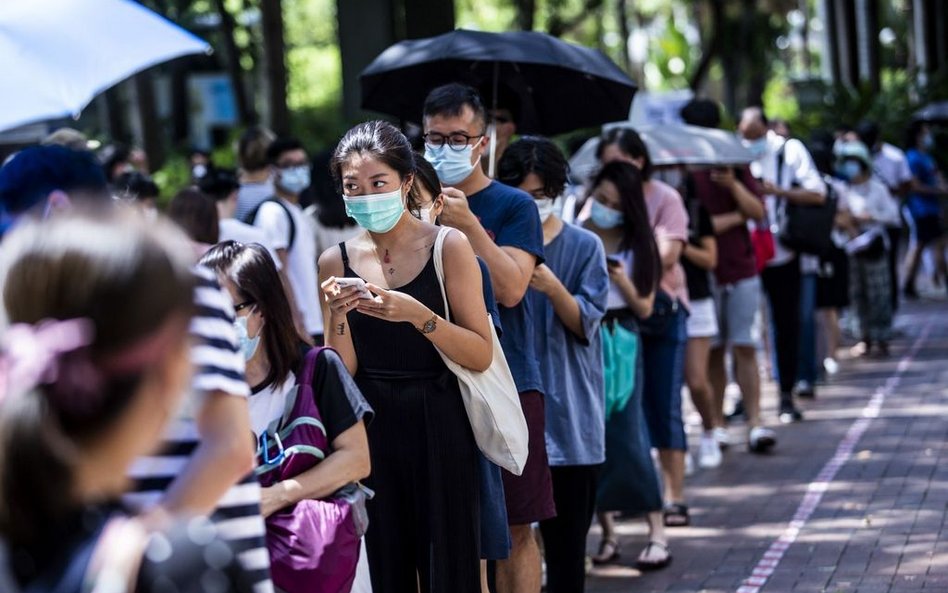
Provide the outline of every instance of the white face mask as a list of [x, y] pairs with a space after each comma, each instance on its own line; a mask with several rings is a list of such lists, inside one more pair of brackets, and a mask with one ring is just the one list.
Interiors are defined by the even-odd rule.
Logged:
[[541, 221], [545, 223], [555, 212], [555, 203], [554, 199], [548, 198], [541, 199], [535, 199], [534, 202], [538, 210]]
[[308, 166], [298, 166], [282, 169], [280, 171], [278, 182], [281, 187], [294, 195], [298, 195], [310, 185], [310, 171]]

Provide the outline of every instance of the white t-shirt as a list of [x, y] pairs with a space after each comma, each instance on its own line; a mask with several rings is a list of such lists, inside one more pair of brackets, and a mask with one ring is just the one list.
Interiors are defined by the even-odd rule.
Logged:
[[[811, 156], [801, 141], [794, 139], [786, 139], [772, 131], [767, 131], [767, 151], [751, 164], [752, 175], [778, 186], [778, 176], [780, 180], [779, 186], [784, 189], [788, 189], [797, 184], [801, 189], [826, 194], [826, 187], [821, 174], [816, 167]], [[776, 235], [783, 226], [785, 215], [786, 199], [767, 194], [765, 204], [772, 231]], [[793, 258], [794, 252], [783, 246], [779, 241], [775, 241], [775, 255], [767, 267], [785, 264]], [[783, 150], [783, 166], [779, 176], [777, 169], [778, 155]], [[804, 261], [804, 268], [812, 268], [814, 262]]]
[[[287, 275], [307, 333], [314, 335], [323, 333], [323, 323], [318, 294], [318, 280], [316, 266], [317, 257], [314, 237], [308, 219], [298, 206], [284, 199], [280, 198], [284, 208], [273, 202], [266, 202], [260, 205], [254, 224], [265, 232], [272, 247], [277, 250], [286, 249], [288, 253]], [[288, 210], [292, 214], [295, 230], [292, 247], [289, 243], [291, 227], [287, 215]]]
[[[873, 155], [873, 169], [875, 174], [882, 183], [886, 185], [890, 192], [900, 188], [904, 183], [911, 182], [913, 175], [904, 152], [900, 149], [888, 143], [883, 143], [880, 150]], [[901, 218], [897, 216], [894, 221], [887, 223], [887, 227], [901, 227]], [[898, 197], [892, 194], [891, 199], [898, 204]]]
[[287, 398], [297, 387], [294, 375], [290, 373], [280, 388], [272, 385], [265, 388], [251, 396], [248, 401], [251, 426], [255, 435], [259, 438], [266, 430], [270, 423], [281, 418], [285, 410]]
[[899, 219], [898, 209], [887, 187], [880, 181], [871, 177], [868, 181], [860, 184], [850, 184], [847, 194], [847, 207], [851, 214], [859, 217], [867, 215], [872, 216], [873, 222], [861, 224], [861, 229], [865, 231], [875, 227], [890, 225]]
[[271, 245], [266, 233], [262, 230], [254, 226], [242, 222], [233, 218], [221, 219], [219, 223], [219, 238], [221, 242], [231, 240], [244, 244], [256, 243], [265, 247], [268, 251], [273, 259], [277, 269], [281, 269], [282, 265], [276, 251]]

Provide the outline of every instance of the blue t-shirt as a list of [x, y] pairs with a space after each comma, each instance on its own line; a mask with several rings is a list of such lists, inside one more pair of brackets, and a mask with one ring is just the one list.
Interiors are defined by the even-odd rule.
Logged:
[[[497, 246], [518, 248], [535, 256], [538, 264], [543, 262], [543, 242], [542, 227], [538, 211], [532, 198], [524, 192], [493, 180], [487, 188], [468, 197], [470, 208]], [[544, 390], [535, 349], [533, 319], [529, 299], [525, 297], [518, 305], [508, 308], [498, 304], [503, 333], [500, 338], [504, 353], [519, 392]]]
[[594, 233], [566, 223], [561, 233], [545, 246], [546, 264], [579, 304], [583, 336], [579, 337], [566, 327], [556, 314], [549, 297], [531, 288], [528, 293], [535, 317], [535, 340], [540, 359], [542, 379], [545, 386], [546, 444], [550, 466], [599, 464], [605, 460], [605, 395], [602, 346], [599, 333], [602, 318], [606, 314], [609, 285], [604, 249], [600, 240]]
[[[930, 155], [913, 148], [907, 151], [906, 155], [911, 172], [920, 183], [927, 187], [937, 187], [937, 168], [934, 160]], [[938, 196], [912, 193], [908, 196], [907, 204], [910, 212], [914, 218], [937, 216], [941, 214], [940, 204]]]

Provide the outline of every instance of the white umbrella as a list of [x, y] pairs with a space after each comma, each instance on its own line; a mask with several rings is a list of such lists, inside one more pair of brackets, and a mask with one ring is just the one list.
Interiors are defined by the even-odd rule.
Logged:
[[[645, 125], [635, 128], [648, 148], [650, 158], [654, 166], [681, 165], [706, 166], [735, 166], [750, 163], [754, 158], [734, 134], [726, 131], [680, 124]], [[599, 141], [597, 137], [589, 140], [570, 159], [571, 174], [576, 180], [584, 181], [597, 169], [599, 164], [595, 156]], [[633, 127], [621, 123], [619, 127]]]
[[0, 71], [0, 131], [39, 120], [76, 115], [99, 93], [128, 77], [155, 64], [185, 55], [210, 51], [207, 43], [131, 0], [2, 0], [0, 4], [0, 54], [3, 58], [3, 67]]

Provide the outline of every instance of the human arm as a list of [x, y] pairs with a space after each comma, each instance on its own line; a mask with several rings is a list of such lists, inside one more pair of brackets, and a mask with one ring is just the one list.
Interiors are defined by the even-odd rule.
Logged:
[[651, 315], [654, 303], [655, 290], [646, 295], [641, 295], [627, 272], [624, 264], [619, 262], [609, 264], [608, 271], [609, 277], [616, 285], [619, 289], [628, 306], [637, 317], [641, 319], [646, 319]]
[[536, 256], [516, 247], [497, 245], [470, 209], [466, 196], [455, 188], [443, 188], [445, 206], [440, 217], [441, 224], [461, 230], [467, 237], [475, 253], [486, 262], [490, 271], [494, 290], [498, 303], [506, 307], [514, 307], [523, 299], [537, 264]]
[[714, 269], [717, 265], [717, 244], [714, 236], [704, 236], [699, 239], [700, 245], [696, 245], [690, 242], [684, 245], [683, 256], [693, 264], [702, 269], [710, 271]]
[[338, 353], [351, 375], [355, 375], [358, 365], [347, 317], [348, 313], [356, 308], [358, 297], [358, 288], [354, 286], [340, 289], [335, 283], [335, 278], [345, 276], [340, 247], [334, 246], [323, 252], [318, 261], [318, 276], [322, 297], [320, 301], [322, 315], [325, 322], [325, 343]]
[[580, 338], [584, 338], [583, 332], [580, 305], [576, 299], [549, 268], [544, 264], [536, 266], [530, 283], [530, 287], [546, 295], [550, 300], [556, 315], [567, 329]]
[[[738, 210], [716, 216], [712, 220], [715, 226], [715, 232], [719, 234], [738, 226], [745, 224], [747, 220], [761, 221], [765, 214], [764, 206], [759, 196], [755, 193], [756, 185], [748, 175], [748, 179], [740, 179], [736, 176], [733, 168], [712, 169], [710, 175], [711, 181], [721, 186], [729, 191], [734, 199]], [[747, 183], [752, 183], [754, 187], [749, 187]], [[741, 174], [745, 175], [746, 171]]]
[[[782, 167], [788, 171], [793, 181], [789, 188], [781, 187], [768, 181], [762, 181], [763, 192], [786, 200], [790, 203], [800, 205], [819, 205], [825, 203], [827, 191], [826, 186], [809, 153], [801, 142], [795, 139], [791, 139], [786, 141], [782, 150], [783, 158]], [[786, 175], [784, 171], [778, 171], [778, 176]], [[781, 162], [778, 158], [777, 166], [781, 167]]]
[[573, 282], [576, 288], [574, 293], [565, 287], [548, 266], [539, 265], [531, 283], [533, 288], [546, 295], [550, 300], [556, 316], [565, 327], [584, 345], [589, 344], [589, 339], [605, 314], [608, 291], [608, 275], [603, 247], [598, 238], [587, 242], [577, 242], [575, 247], [578, 251], [574, 253], [575, 257], [582, 262], [582, 266]]
[[[458, 364], [475, 371], [485, 371], [493, 360], [493, 341], [483, 295], [481, 273], [471, 245], [460, 232], [449, 232], [445, 238], [442, 251], [445, 289], [450, 307], [451, 321], [437, 317], [436, 329], [424, 335], [447, 357]], [[395, 290], [388, 290], [373, 284], [366, 284], [370, 291], [379, 296], [377, 300], [360, 300], [355, 307], [361, 313], [391, 322], [408, 322], [420, 330], [435, 315], [429, 308], [409, 295]]]

